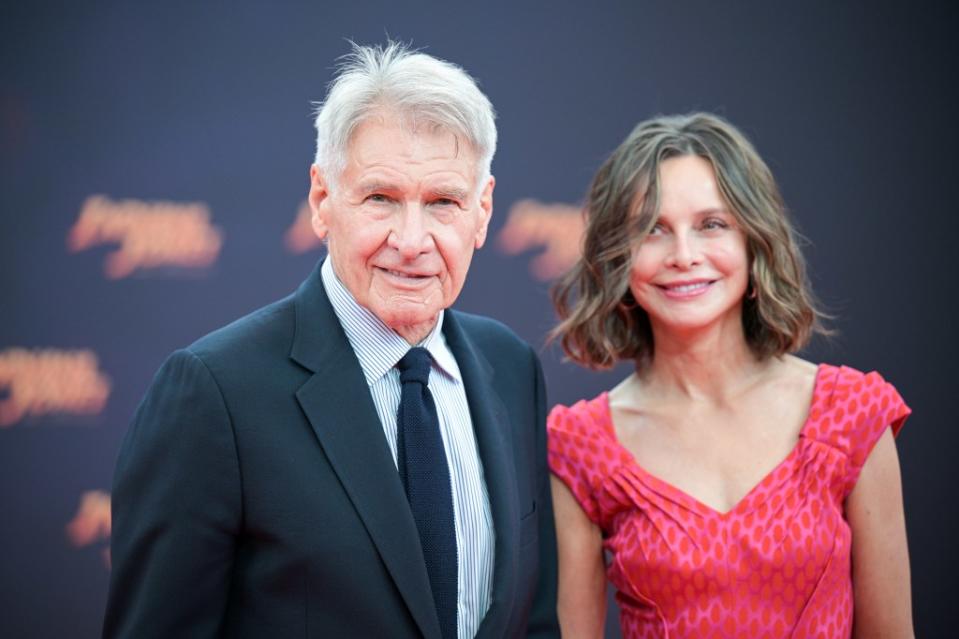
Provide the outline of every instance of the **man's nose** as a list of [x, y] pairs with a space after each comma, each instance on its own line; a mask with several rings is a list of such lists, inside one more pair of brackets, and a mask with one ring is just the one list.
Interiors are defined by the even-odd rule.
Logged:
[[428, 214], [420, 204], [415, 203], [404, 207], [397, 217], [392, 231], [390, 235], [390, 246], [398, 251], [404, 259], [413, 259], [422, 253], [429, 251], [432, 246], [432, 236], [430, 232]]

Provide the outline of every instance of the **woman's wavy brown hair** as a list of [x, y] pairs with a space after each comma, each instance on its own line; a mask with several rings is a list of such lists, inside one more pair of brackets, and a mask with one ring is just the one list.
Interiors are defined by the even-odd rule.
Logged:
[[560, 320], [549, 338], [559, 338], [568, 357], [580, 364], [593, 369], [609, 368], [620, 360], [631, 359], [644, 366], [653, 354], [653, 341], [649, 318], [630, 292], [629, 279], [633, 252], [657, 221], [659, 205], [659, 168], [664, 160], [680, 156], [700, 156], [713, 166], [722, 197], [746, 235], [750, 266], [750, 294], [744, 298], [742, 321], [747, 342], [760, 360], [801, 349], [814, 333], [829, 334], [807, 281], [804, 261], [780, 192], [771, 172], [742, 133], [720, 117], [706, 113], [657, 117], [640, 123], [601, 166], [591, 184], [585, 209], [586, 227], [580, 259], [551, 292]]

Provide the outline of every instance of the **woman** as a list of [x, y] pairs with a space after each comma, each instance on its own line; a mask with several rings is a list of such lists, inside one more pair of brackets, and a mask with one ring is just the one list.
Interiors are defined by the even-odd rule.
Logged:
[[616, 588], [624, 637], [849, 637], [912, 637], [909, 571], [898, 462], [893, 439], [911, 410], [878, 374], [804, 361], [792, 355], [822, 326], [805, 277], [803, 260], [772, 174], [743, 135], [716, 115], [654, 118], [640, 124], [601, 167], [590, 189], [583, 257], [553, 293], [561, 321], [555, 331], [570, 359], [590, 368], [606, 368], [625, 358], [635, 361], [635, 372], [610, 391], [550, 413], [548, 430], [560, 559], [559, 613], [564, 637], [602, 637], [605, 612], [605, 573]]

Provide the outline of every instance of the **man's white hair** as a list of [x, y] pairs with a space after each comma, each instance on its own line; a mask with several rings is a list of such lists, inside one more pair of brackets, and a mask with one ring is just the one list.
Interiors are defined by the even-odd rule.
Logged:
[[391, 113], [407, 120], [412, 127], [425, 123], [447, 129], [469, 144], [476, 157], [478, 188], [489, 178], [492, 159], [496, 148], [497, 136], [492, 105], [473, 79], [461, 67], [420, 52], [411, 50], [401, 43], [389, 42], [384, 46], [371, 47], [352, 44], [354, 50], [341, 58], [325, 100], [318, 105], [315, 122], [317, 137], [315, 163], [326, 175], [328, 183], [334, 184], [346, 165], [349, 142], [356, 127], [372, 114], [379, 112]]

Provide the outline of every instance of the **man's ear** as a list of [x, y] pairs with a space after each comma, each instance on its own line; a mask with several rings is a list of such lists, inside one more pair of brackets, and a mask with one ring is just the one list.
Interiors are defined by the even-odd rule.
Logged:
[[315, 164], [310, 167], [310, 187], [308, 201], [312, 213], [311, 218], [311, 224], [314, 232], [320, 240], [325, 240], [328, 232], [329, 198], [330, 194], [327, 181], [322, 171]]
[[481, 191], [479, 200], [480, 214], [481, 218], [478, 225], [475, 244], [476, 249], [481, 248], [485, 242], [493, 208], [493, 192], [495, 185], [495, 178], [491, 175], [486, 184]]

